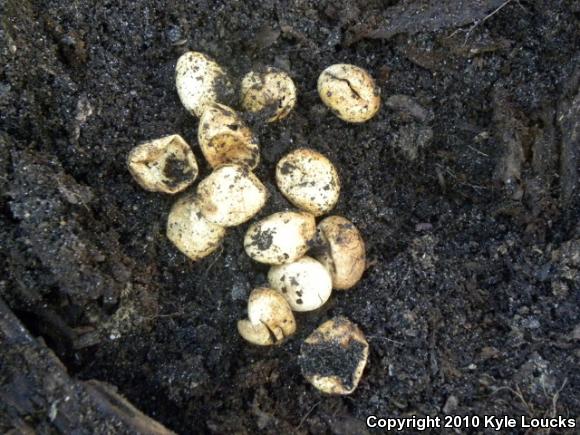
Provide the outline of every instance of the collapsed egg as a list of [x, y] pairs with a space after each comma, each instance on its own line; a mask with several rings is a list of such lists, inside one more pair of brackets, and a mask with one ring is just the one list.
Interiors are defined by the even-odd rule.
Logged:
[[174, 194], [183, 190], [193, 183], [198, 174], [198, 166], [194, 155], [189, 146], [180, 135], [171, 135], [162, 138], [141, 144], [132, 149], [128, 156], [127, 162], [129, 171], [140, 186], [149, 191]]
[[317, 216], [327, 213], [336, 205], [340, 192], [340, 181], [335, 167], [325, 156], [311, 149], [299, 148], [289, 153], [280, 160], [276, 167], [276, 182], [281, 192], [292, 204]]
[[246, 340], [257, 345], [267, 345], [278, 344], [296, 331], [296, 325], [294, 315], [290, 307], [282, 295], [275, 290], [268, 288], [256, 288], [251, 293], [248, 302], [248, 319], [240, 320], [237, 325], [240, 335]]
[[365, 245], [360, 233], [353, 223], [341, 216], [329, 216], [321, 221], [317, 228], [317, 248], [314, 257], [325, 266], [332, 276], [333, 286], [336, 289], [347, 289], [353, 287], [361, 278], [366, 268], [365, 251]]
[[302, 312], [315, 310], [323, 305], [330, 297], [332, 290], [332, 281], [329, 273], [322, 264], [310, 257], [305, 256], [294, 262], [271, 267], [268, 274], [268, 280], [271, 287], [281, 292], [293, 310]]
[[303, 256], [309, 248], [309, 243], [316, 235], [316, 223], [313, 215], [305, 212], [286, 211], [275, 213], [251, 225], [244, 238], [244, 247], [246, 252], [253, 260], [267, 264], [280, 264], [292, 262]]
[[323, 323], [305, 340], [301, 347], [300, 364], [302, 373], [308, 381], [320, 391], [327, 394], [344, 395], [352, 393], [358, 385], [365, 367], [368, 358], [369, 346], [364, 335], [358, 326], [344, 317], [337, 317]]
[[198, 131], [198, 140], [203, 154], [210, 165], [214, 168], [223, 164], [232, 163], [243, 164], [253, 169], [258, 165], [260, 156], [259, 146], [251, 130], [234, 110], [222, 104], [209, 104], [201, 116]]

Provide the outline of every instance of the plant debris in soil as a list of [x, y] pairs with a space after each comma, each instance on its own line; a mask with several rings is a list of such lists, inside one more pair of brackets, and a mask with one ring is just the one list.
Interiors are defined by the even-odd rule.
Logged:
[[[7, 0], [1, 4], [0, 51], [0, 296], [34, 335], [41, 336], [77, 380], [95, 379], [113, 385], [139, 409], [175, 432], [250, 433], [366, 433], [366, 416], [439, 415], [580, 416], [580, 244], [578, 176], [580, 114], [578, 28], [580, 3], [568, 0], [472, 1], [467, 1], [380, 0], [140, 1], [116, 6], [84, 0], [39, 2]], [[319, 311], [297, 315], [300, 331], [281, 347], [263, 349], [248, 345], [235, 331], [251, 289], [266, 284], [267, 267], [253, 262], [243, 251], [243, 236], [250, 222], [232, 230], [216, 253], [194, 264], [176, 250], [165, 237], [165, 223], [174, 197], [146, 192], [133, 181], [125, 165], [127, 153], [139, 142], [178, 133], [190, 144], [196, 144], [197, 120], [182, 108], [175, 90], [174, 69], [178, 56], [189, 49], [208, 53], [238, 80], [251, 69], [271, 65], [289, 72], [299, 89], [297, 107], [283, 122], [266, 125], [258, 116], [246, 115], [262, 146], [262, 161], [256, 172], [271, 194], [258, 219], [291, 206], [275, 188], [274, 166], [284, 153], [303, 145], [329, 156], [340, 172], [342, 195], [334, 212], [352, 219], [367, 243], [369, 267], [357, 287], [334, 295]], [[369, 363], [352, 398], [322, 396], [301, 376], [298, 357], [302, 341], [323, 321], [343, 314], [362, 328], [370, 344]], [[336, 118], [321, 102], [315, 90], [319, 72], [334, 63], [351, 63], [369, 70], [380, 86], [384, 105], [374, 119], [362, 125], [349, 125]], [[17, 354], [1, 352], [0, 391], [6, 392], [20, 363]], [[50, 399], [37, 400], [29, 413], [50, 416]], [[5, 403], [0, 405], [0, 431], [13, 427]], [[201, 177], [211, 170], [202, 162]]]

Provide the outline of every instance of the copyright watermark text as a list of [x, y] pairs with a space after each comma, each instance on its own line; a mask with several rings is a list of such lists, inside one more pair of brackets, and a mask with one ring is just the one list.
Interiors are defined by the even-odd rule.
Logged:
[[407, 429], [413, 429], [419, 431], [444, 428], [455, 429], [490, 429], [498, 431], [512, 428], [531, 429], [564, 429], [576, 427], [576, 421], [572, 418], [565, 418], [560, 416], [552, 418], [532, 418], [523, 416], [519, 417], [497, 416], [458, 416], [448, 415], [441, 417], [437, 416], [390, 418], [382, 418], [372, 415], [367, 417], [366, 423], [369, 428], [377, 428], [384, 429], [388, 431], [401, 431]]

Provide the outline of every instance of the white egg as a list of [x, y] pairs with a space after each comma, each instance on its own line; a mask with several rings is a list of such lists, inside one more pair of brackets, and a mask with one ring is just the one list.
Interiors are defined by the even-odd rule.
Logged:
[[193, 115], [197, 117], [201, 116], [208, 105], [212, 103], [219, 103], [230, 104], [234, 99], [235, 92], [230, 80], [224, 70], [212, 59], [203, 53], [190, 51], [183, 54], [178, 60], [176, 66], [176, 86], [179, 97], [184, 107]]
[[254, 216], [265, 205], [268, 195], [267, 190], [257, 177], [245, 166], [233, 164], [227, 164], [215, 169], [212, 173], [199, 183], [197, 190], [201, 213], [206, 219], [215, 224], [227, 227], [240, 225]]
[[246, 252], [253, 260], [267, 264], [280, 264], [292, 262], [303, 256], [309, 250], [309, 242], [316, 236], [316, 225], [314, 215], [304, 212], [285, 211], [273, 214], [251, 225], [244, 238], [244, 247]]
[[183, 197], [176, 201], [172, 207], [168, 217], [167, 230], [167, 237], [179, 250], [193, 260], [196, 261], [210, 254], [219, 247], [225, 235], [225, 229], [208, 221], [202, 216], [198, 202], [194, 196], [190, 194]]
[[294, 205], [317, 216], [323, 215], [333, 209], [339, 199], [340, 189], [340, 181], [335, 167], [325, 156], [311, 149], [299, 148], [289, 153], [280, 160], [276, 167], [276, 180], [278, 187], [285, 197]]
[[281, 292], [288, 302], [292, 310], [302, 312], [315, 310], [323, 305], [330, 297], [332, 290], [332, 282], [330, 274], [323, 265], [311, 257], [305, 256], [294, 262], [271, 267], [268, 274], [268, 280], [271, 287]]
[[325, 69], [319, 77], [317, 85], [318, 92], [324, 104], [330, 108], [340, 119], [353, 123], [361, 123], [369, 120], [377, 113], [380, 107], [380, 89], [367, 71], [354, 65], [346, 64], [335, 64]]

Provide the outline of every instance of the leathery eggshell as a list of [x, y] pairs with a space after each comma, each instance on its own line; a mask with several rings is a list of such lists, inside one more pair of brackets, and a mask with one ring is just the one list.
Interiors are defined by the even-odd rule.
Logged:
[[252, 290], [248, 302], [248, 319], [240, 320], [237, 325], [239, 333], [243, 338], [251, 343], [258, 345], [266, 345], [279, 344], [287, 337], [293, 334], [296, 329], [296, 324], [293, 312], [284, 298], [280, 293], [272, 289], [263, 287]]
[[183, 54], [178, 60], [176, 66], [176, 86], [179, 97], [184, 107], [195, 116], [200, 117], [209, 103], [228, 103], [233, 100], [235, 93], [232, 84], [224, 70], [212, 59], [203, 53], [190, 51]]
[[364, 335], [358, 326], [344, 317], [337, 317], [323, 323], [305, 340], [301, 347], [300, 364], [302, 373], [309, 382], [321, 392], [334, 395], [344, 395], [352, 393], [356, 388], [361, 378], [368, 359], [369, 346]]
[[244, 247], [247, 254], [255, 261], [267, 264], [280, 264], [292, 262], [303, 256], [309, 250], [309, 242], [316, 236], [316, 225], [314, 216], [306, 212], [285, 211], [273, 214], [251, 225], [244, 238]]
[[318, 92], [324, 104], [330, 108], [340, 119], [353, 123], [359, 123], [367, 121], [377, 113], [380, 107], [380, 89], [367, 71], [357, 66], [348, 64], [335, 64], [325, 69], [319, 77], [317, 85]]
[[258, 165], [260, 158], [260, 150], [256, 139], [249, 128], [235, 111], [224, 105], [218, 103], [209, 105], [201, 116], [198, 131], [198, 141], [203, 154], [210, 165], [214, 168], [223, 164], [232, 163], [243, 164], [253, 169]]
[[197, 194], [202, 215], [209, 221], [215, 224], [227, 227], [240, 225], [254, 216], [264, 205], [268, 196], [267, 190], [257, 177], [245, 166], [233, 164], [228, 164], [219, 167], [198, 184]]
[[348, 289], [354, 286], [361, 278], [366, 268], [365, 244], [360, 233], [353, 223], [341, 216], [329, 216], [324, 219], [318, 224], [317, 231], [317, 243], [319, 246], [314, 257], [325, 266], [332, 276], [333, 286], [336, 289]]
[[267, 67], [260, 70], [252, 71], [245, 75], [241, 83], [241, 103], [243, 108], [251, 112], [258, 112], [265, 111], [268, 115], [272, 113], [267, 122], [278, 121], [286, 117], [292, 110], [296, 103], [296, 88], [294, 82], [288, 74], [281, 70], [271, 67]]
[[292, 310], [301, 312], [312, 311], [322, 306], [330, 297], [332, 290], [332, 282], [330, 274], [322, 264], [310, 257], [304, 256], [294, 262], [271, 267], [268, 274], [268, 280], [271, 287], [281, 292], [289, 304]]
[[289, 153], [280, 160], [276, 167], [276, 181], [279, 189], [288, 200], [297, 207], [318, 216], [322, 215], [330, 211], [336, 204], [339, 198], [340, 190], [340, 182], [336, 169], [329, 159], [320, 153], [308, 148], [299, 148]]
[[138, 184], [148, 191], [174, 194], [185, 189], [194, 182], [198, 174], [198, 166], [192, 150], [182, 137], [178, 135], [171, 135], [162, 138], [141, 144], [130, 150], [127, 161], [128, 169]]
[[208, 221], [202, 216], [198, 202], [194, 196], [190, 194], [177, 200], [172, 207], [168, 217], [167, 230], [167, 237], [179, 250], [193, 260], [196, 261], [210, 254], [218, 248], [225, 235], [225, 229]]

